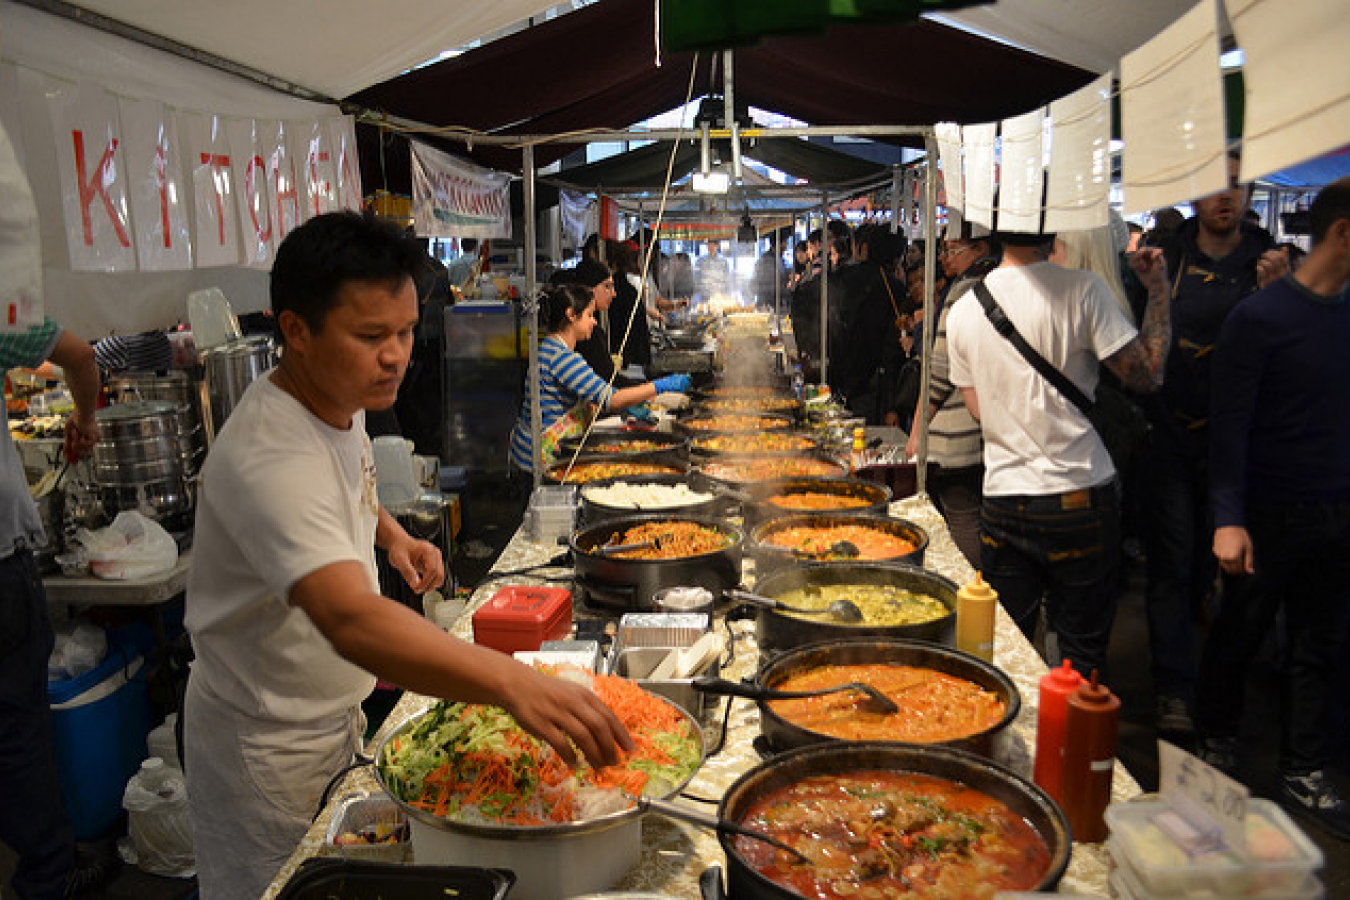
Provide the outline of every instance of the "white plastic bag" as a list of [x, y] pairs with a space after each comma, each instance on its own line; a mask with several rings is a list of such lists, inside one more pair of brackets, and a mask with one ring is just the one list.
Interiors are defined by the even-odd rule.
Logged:
[[141, 770], [130, 779], [124, 791], [123, 804], [128, 813], [128, 830], [136, 849], [136, 865], [144, 871], [161, 876], [185, 878], [195, 876], [195, 855], [193, 847], [191, 822], [185, 780], [180, 770], [163, 764], [161, 760], [152, 757], [143, 764]]
[[86, 549], [91, 574], [105, 579], [124, 580], [148, 577], [173, 568], [178, 559], [178, 547], [172, 536], [160, 524], [133, 510], [120, 512], [109, 527], [92, 532], [86, 529], [78, 530], [74, 539]]
[[87, 623], [79, 623], [71, 630], [63, 629], [57, 632], [54, 649], [48, 663], [48, 679], [53, 680], [77, 677], [98, 667], [103, 661], [107, 653], [107, 635], [103, 628]]

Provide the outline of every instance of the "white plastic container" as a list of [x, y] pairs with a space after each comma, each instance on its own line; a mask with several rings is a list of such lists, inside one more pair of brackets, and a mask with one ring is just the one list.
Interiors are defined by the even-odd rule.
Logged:
[[577, 498], [577, 487], [573, 485], [543, 485], [533, 490], [525, 517], [531, 539], [534, 543], [550, 546], [570, 536], [575, 525]]
[[1152, 819], [1169, 808], [1163, 800], [1112, 803], [1104, 814], [1111, 835], [1107, 845], [1120, 868], [1128, 867], [1146, 897], [1302, 897], [1299, 891], [1323, 864], [1323, 854], [1273, 801], [1252, 797], [1248, 803], [1248, 849], [1255, 852], [1272, 844], [1267, 840], [1252, 841], [1257, 828], [1264, 822], [1274, 830], [1265, 833], [1286, 850], [1282, 858], [1271, 858], [1269, 853], [1252, 852], [1247, 860], [1230, 851], [1220, 851], [1189, 857]]

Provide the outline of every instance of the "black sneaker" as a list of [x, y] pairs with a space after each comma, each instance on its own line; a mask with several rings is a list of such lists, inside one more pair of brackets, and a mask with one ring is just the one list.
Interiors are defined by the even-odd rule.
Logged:
[[1234, 737], [1212, 737], [1201, 740], [1196, 756], [1203, 762], [1217, 769], [1232, 778], [1237, 778], [1238, 766], [1238, 739]]
[[1195, 734], [1195, 728], [1185, 700], [1180, 697], [1163, 695], [1156, 699], [1156, 728], [1159, 734], [1183, 736], [1189, 738]]
[[1286, 807], [1310, 820], [1340, 840], [1350, 841], [1350, 803], [1346, 802], [1321, 769], [1302, 775], [1285, 773], [1281, 778], [1280, 799]]

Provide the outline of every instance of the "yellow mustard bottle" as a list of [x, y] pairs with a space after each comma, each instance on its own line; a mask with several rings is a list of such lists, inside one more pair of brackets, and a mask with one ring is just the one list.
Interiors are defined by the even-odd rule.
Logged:
[[993, 661], [995, 606], [997, 602], [997, 592], [976, 572], [974, 579], [960, 588], [957, 594], [956, 625], [956, 647], [988, 661]]

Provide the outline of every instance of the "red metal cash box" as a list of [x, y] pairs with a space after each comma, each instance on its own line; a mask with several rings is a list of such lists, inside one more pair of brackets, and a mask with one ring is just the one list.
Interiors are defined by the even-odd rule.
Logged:
[[542, 642], [566, 637], [571, 629], [571, 593], [566, 588], [521, 585], [502, 588], [472, 616], [475, 642], [506, 653], [538, 650]]

